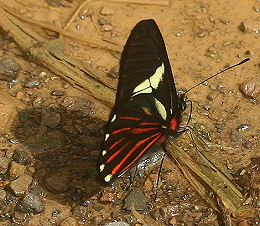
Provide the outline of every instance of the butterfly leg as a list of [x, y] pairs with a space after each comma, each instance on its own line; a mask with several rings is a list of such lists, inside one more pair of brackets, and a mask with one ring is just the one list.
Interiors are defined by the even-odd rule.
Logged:
[[166, 152], [167, 153], [165, 148], [163, 145], [164, 151], [164, 152], [162, 156], [161, 162], [159, 167], [157, 180], [156, 185], [155, 197], [154, 200], [156, 200], [158, 195], [158, 191], [159, 183], [160, 175], [162, 168], [163, 163], [166, 156]]
[[190, 103], [190, 108], [189, 117], [186, 124], [187, 127], [191, 119], [192, 111], [192, 101], [190, 100], [186, 100], [185, 103], [189, 103], [188, 102]]

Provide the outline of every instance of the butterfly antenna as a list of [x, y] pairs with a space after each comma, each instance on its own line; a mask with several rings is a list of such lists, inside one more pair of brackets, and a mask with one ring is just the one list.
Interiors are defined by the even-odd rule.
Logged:
[[247, 58], [245, 59], [240, 62], [236, 64], [226, 68], [215, 74], [209, 77], [196, 85], [188, 89], [184, 94], [185, 97], [187, 93], [191, 90], [199, 86], [209, 80], [228, 70], [240, 65], [245, 63], [246, 62], [250, 60], [250, 58]]

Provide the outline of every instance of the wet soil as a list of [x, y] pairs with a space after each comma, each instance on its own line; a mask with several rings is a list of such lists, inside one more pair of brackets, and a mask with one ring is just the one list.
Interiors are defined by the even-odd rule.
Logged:
[[[74, 88], [70, 84], [48, 70], [28, 60], [25, 55], [3, 30], [0, 36], [0, 199], [0, 225], [104, 225], [116, 221], [115, 225], [221, 225], [217, 215], [210, 206], [201, 199], [184, 177], [172, 159], [166, 157], [161, 174], [161, 182], [158, 189], [158, 199], [154, 201], [155, 190], [161, 156], [161, 152], [150, 152], [146, 160], [139, 165], [137, 173], [135, 167], [108, 187], [96, 181], [97, 165], [103, 133], [103, 126], [108, 118], [109, 108], [96, 107], [100, 103], [87, 93]], [[151, 18], [156, 21], [163, 35], [174, 75], [176, 87], [181, 90], [188, 89], [213, 74], [247, 57], [251, 58], [249, 62], [222, 74], [190, 92], [187, 97], [193, 101], [192, 118], [197, 122], [196, 127], [201, 133], [212, 148], [212, 155], [225, 165], [236, 181], [244, 190], [246, 204], [253, 207], [253, 214], [240, 218], [228, 215], [233, 225], [259, 225], [259, 178], [260, 158], [259, 154], [260, 136], [259, 80], [260, 76], [260, 4], [259, 0], [229, 1], [224, 0], [216, 1], [160, 1], [149, 4], [144, 0], [142, 5], [133, 0], [126, 3], [122, 2], [98, 1], [89, 1], [65, 30], [75, 37], [93, 38], [99, 40], [104, 37], [123, 46], [131, 30], [139, 20]], [[40, 0], [8, 1], [0, 0], [0, 6], [3, 5], [18, 15], [28, 18], [32, 23], [26, 23], [41, 35], [49, 39], [59, 38], [64, 40], [66, 44], [64, 50], [68, 55], [81, 62], [88, 68], [101, 72], [113, 81], [112, 87], [117, 85], [119, 54], [93, 46], [73, 38], [63, 37], [54, 32], [40, 27], [38, 22], [63, 29], [82, 2], [78, 0]]]

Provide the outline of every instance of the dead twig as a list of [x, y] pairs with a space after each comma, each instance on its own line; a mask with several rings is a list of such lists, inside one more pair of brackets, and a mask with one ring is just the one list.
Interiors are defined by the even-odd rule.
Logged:
[[22, 23], [21, 21], [11, 15], [2, 8], [0, 6], [0, 27], [8, 33], [31, 60], [38, 64], [42, 65], [59, 76], [72, 84], [73, 86], [86, 91], [93, 97], [110, 107], [113, 106], [115, 95], [115, 91], [110, 85], [111, 82], [104, 76], [97, 75], [99, 73], [94, 73], [89, 69], [83, 66], [78, 62], [67, 56], [63, 52], [63, 44], [62, 40], [52, 40], [50, 41], [40, 36]]
[[0, 5], [5, 11], [17, 18], [18, 18], [23, 21], [33, 24], [52, 31], [56, 32], [65, 36], [73, 39], [77, 41], [81, 41], [88, 44], [88, 45], [92, 47], [101, 48], [118, 52], [121, 52], [123, 47], [116, 43], [111, 40], [108, 41], [107, 38], [105, 41], [93, 39], [88, 37], [89, 38], [78, 36], [79, 35], [76, 36], [64, 30], [48, 24], [48, 25], [37, 21], [33, 21], [32, 19], [24, 17], [25, 16], [18, 15], [14, 13], [9, 9], [6, 7], [2, 5]]
[[135, 4], [150, 5], [156, 5], [169, 6], [169, 0], [106, 0], [110, 2], [123, 3], [130, 3]]

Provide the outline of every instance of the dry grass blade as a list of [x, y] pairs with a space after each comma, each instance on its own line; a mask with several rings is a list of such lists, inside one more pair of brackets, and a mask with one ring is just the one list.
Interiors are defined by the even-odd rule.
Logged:
[[109, 40], [105, 39], [105, 41], [99, 40], [94, 39], [87, 37], [89, 38], [78, 36], [80, 35], [74, 35], [70, 32], [66, 31], [63, 29], [61, 29], [49, 24], [48, 25], [37, 21], [34, 21], [30, 18], [18, 15], [13, 12], [6, 7], [2, 5], [0, 5], [5, 11], [17, 18], [28, 23], [36, 25], [41, 27], [58, 33], [69, 38], [71, 38], [75, 40], [83, 42], [87, 44], [92, 47], [105, 49], [113, 51], [120, 52], [122, 51], [123, 47], [116, 43], [111, 40]]
[[88, 69], [84, 67], [79, 63], [64, 54], [62, 50], [63, 48], [63, 42], [60, 40], [53, 40], [49, 41], [46, 39], [40, 36], [22, 23], [21, 21], [11, 15], [2, 8], [0, 6], [0, 14], [1, 18], [0, 22], [0, 26], [4, 30], [9, 33], [9, 34], [23, 51], [37, 64], [41, 64], [42, 65], [72, 84], [75, 87], [77, 87], [86, 91], [92, 96], [103, 103], [108, 106], [113, 106], [115, 95], [115, 91], [109, 85], [107, 81], [103, 80], [98, 80], [103, 76], [98, 76]]
[[218, 210], [219, 204], [217, 203], [217, 199], [221, 201], [225, 208], [235, 216], [241, 216], [247, 214], [251, 211], [251, 207], [244, 205], [244, 197], [241, 192], [242, 189], [235, 183], [232, 181], [232, 177], [225, 169], [221, 164], [214, 160], [213, 161], [214, 157], [208, 154], [207, 149], [202, 140], [195, 135], [194, 139], [198, 149], [204, 151], [199, 154], [195, 150], [191, 149], [187, 152], [186, 152], [180, 148], [180, 140], [178, 143], [178, 139], [172, 144], [169, 140], [167, 143], [166, 148], [169, 154], [174, 158], [182, 172], [191, 184], [200, 195], [216, 210]]
[[169, 4], [169, 0], [107, 0], [110, 2], [125, 3], [139, 4], [146, 5], [159, 5], [168, 6]]

